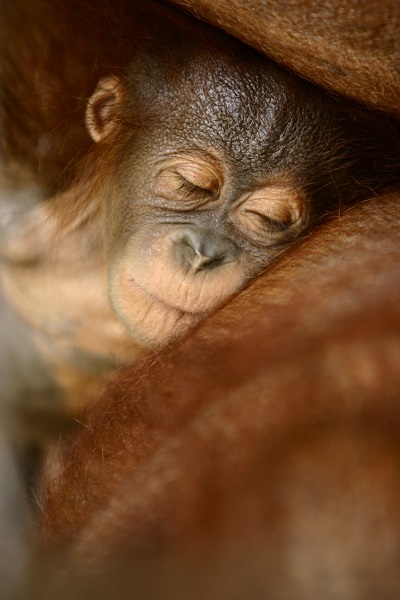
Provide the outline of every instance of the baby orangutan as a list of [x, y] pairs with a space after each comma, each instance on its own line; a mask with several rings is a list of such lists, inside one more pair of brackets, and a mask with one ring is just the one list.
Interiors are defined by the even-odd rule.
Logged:
[[123, 364], [141, 357], [148, 349], [167, 344], [227, 300], [324, 215], [370, 195], [398, 179], [399, 138], [394, 126], [371, 113], [345, 105], [307, 84], [240, 43], [178, 13], [166, 11], [153, 3], [152, 7], [138, 7], [136, 47], [129, 64], [101, 78], [86, 107], [86, 128], [94, 143], [80, 164], [74, 182], [52, 199], [34, 204], [33, 208], [9, 217], [2, 236], [2, 280], [7, 324], [3, 324], [2, 396], [20, 404], [31, 402], [34, 411], [40, 402], [68, 403], [70, 410], [80, 408], [105, 376]]
[[[143, 50], [132, 63], [125, 78], [109, 77], [101, 80], [88, 105], [86, 120], [88, 129], [111, 165], [103, 190], [104, 221], [107, 225], [107, 241], [110, 303], [129, 331], [141, 344], [159, 346], [192, 325], [242, 287], [325, 211], [363, 194], [383, 176], [388, 164], [375, 165], [377, 139], [362, 114], [341, 111], [339, 106], [249, 51], [223, 46], [219, 54], [201, 46], [197, 48], [187, 39], [172, 40]], [[375, 145], [373, 160], [365, 160], [364, 150]]]

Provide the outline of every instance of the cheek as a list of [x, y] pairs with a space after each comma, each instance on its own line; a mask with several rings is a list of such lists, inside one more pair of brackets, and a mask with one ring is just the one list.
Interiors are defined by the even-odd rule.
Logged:
[[232, 260], [215, 268], [196, 271], [187, 267], [177, 252], [174, 237], [178, 226], [165, 226], [159, 228], [156, 234], [146, 231], [130, 239], [124, 250], [120, 252], [110, 271], [110, 297], [114, 309], [132, 333], [161, 343], [185, 331], [189, 326], [193, 325], [244, 285], [247, 279], [246, 270], [242, 260]]

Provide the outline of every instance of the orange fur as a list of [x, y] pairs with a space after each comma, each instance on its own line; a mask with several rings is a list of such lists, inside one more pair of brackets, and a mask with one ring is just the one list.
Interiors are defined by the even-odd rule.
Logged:
[[[32, 585], [23, 589], [25, 598], [126, 598], [134, 596], [166, 600], [216, 598], [320, 599], [395, 598], [400, 596], [399, 457], [400, 263], [400, 191], [392, 191], [349, 210], [282, 256], [275, 266], [184, 340], [126, 372], [91, 409], [79, 436], [60, 445], [59, 456], [48, 465], [44, 492], [43, 537]], [[318, 84], [399, 118], [400, 13], [394, 0], [368, 5], [341, 0], [320, 4], [296, 0], [288, 4], [274, 1], [176, 0], [182, 6], [220, 26]], [[69, 114], [83, 116], [83, 95], [114, 64], [102, 46], [102, 30], [89, 3], [83, 3], [64, 41], [68, 48], [79, 28], [80, 33], [69, 57], [74, 66], [86, 26], [92, 43], [103, 50], [85, 92], [76, 91], [76, 73], [69, 71], [69, 88], [77, 103]], [[55, 155], [46, 155], [48, 136], [58, 119], [46, 115], [46, 135], [16, 131], [18, 156], [27, 161], [36, 142], [44, 150], [38, 177], [50, 189], [64, 189], [63, 169]], [[117, 31], [124, 17], [125, 2], [111, 2], [108, 14], [111, 31]], [[78, 167], [88, 138], [75, 129], [74, 135]], [[23, 52], [33, 44], [30, 36], [24, 40]], [[59, 36], [59, 28], [53, 25], [51, 38]], [[68, 206], [75, 215], [75, 196]], [[59, 127], [68, 132], [67, 118]], [[49, 557], [57, 546], [54, 563]], [[58, 87], [48, 80], [53, 93]], [[40, 0], [42, 9], [50, 4]]]
[[[397, 394], [399, 380], [400, 341], [399, 192], [356, 206], [287, 253], [278, 263], [223, 309], [199, 327], [194, 334], [131, 371], [92, 408], [81, 434], [61, 452], [61, 474], [48, 481], [43, 524], [47, 544], [69, 541], [68, 564], [84, 577], [88, 568], [96, 577], [105, 572], [122, 578], [128, 588], [136, 585], [124, 569], [136, 570], [144, 557], [149, 573], [166, 563], [167, 592], [178, 564], [207, 569], [213, 561], [218, 575], [211, 585], [225, 590], [230, 581], [222, 574], [225, 560], [231, 569], [238, 559], [250, 577], [251, 566], [264, 565], [257, 575], [259, 597], [274, 597], [280, 588], [290, 597], [313, 597], [322, 588], [325, 597], [334, 598], [335, 585], [352, 598], [363, 592], [366, 598], [399, 589], [398, 560], [400, 549], [397, 510], [400, 495]], [[203, 597], [191, 588], [197, 576], [190, 576], [188, 585], [194, 598]], [[121, 575], [115, 565], [116, 559], [124, 566]]]

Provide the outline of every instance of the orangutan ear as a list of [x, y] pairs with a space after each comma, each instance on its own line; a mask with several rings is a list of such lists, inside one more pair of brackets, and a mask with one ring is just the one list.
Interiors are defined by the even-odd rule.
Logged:
[[99, 142], [105, 138], [113, 129], [116, 121], [115, 118], [117, 113], [116, 109], [122, 97], [122, 84], [121, 79], [115, 76], [111, 76], [100, 79], [95, 91], [88, 101], [85, 120], [87, 129], [90, 135], [95, 142]]

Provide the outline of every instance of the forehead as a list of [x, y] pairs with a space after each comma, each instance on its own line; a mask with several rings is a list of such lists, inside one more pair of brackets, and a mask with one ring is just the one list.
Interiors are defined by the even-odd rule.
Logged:
[[169, 89], [175, 100], [172, 110], [172, 116], [185, 127], [185, 131], [192, 129], [193, 133], [202, 136], [206, 135], [211, 137], [215, 143], [233, 148], [245, 138], [247, 143], [259, 145], [268, 138], [281, 119], [284, 106], [287, 100], [273, 80], [262, 77], [262, 73], [255, 70], [251, 71], [240, 66], [224, 64], [220, 59], [212, 58], [205, 63], [193, 59], [190, 70], [186, 69]]
[[306, 157], [315, 154], [315, 143], [319, 143], [329, 129], [331, 114], [318, 95], [310, 94], [304, 84], [267, 60], [254, 54], [242, 56], [238, 53], [209, 52], [203, 48], [195, 50], [177, 46], [174, 50], [168, 49], [161, 58], [157, 52], [150, 52], [135, 62], [131, 75], [137, 107], [142, 114], [143, 123], [147, 131], [151, 131], [163, 145], [190, 149], [191, 145], [198, 148], [211, 147], [238, 164], [251, 164], [254, 170], [263, 170], [266, 165], [285, 163], [285, 168], [294, 166]]

